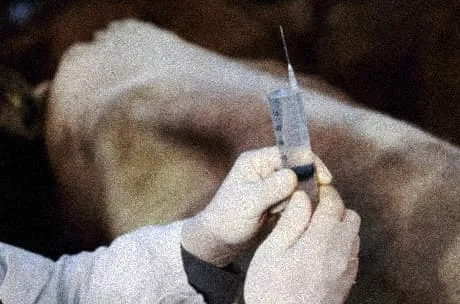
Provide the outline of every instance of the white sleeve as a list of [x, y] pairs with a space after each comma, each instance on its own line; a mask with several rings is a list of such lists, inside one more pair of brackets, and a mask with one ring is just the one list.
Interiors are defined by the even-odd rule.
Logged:
[[155, 226], [145, 227], [118, 238], [108, 247], [102, 247], [91, 253], [85, 252], [70, 256], [64, 256], [54, 263], [50, 260], [35, 254], [4, 244], [0, 244], [0, 299], [4, 304], [19, 303], [131, 303], [188, 303], [192, 304], [205, 303], [202, 296], [195, 291], [188, 283], [181, 256], [180, 237], [181, 223], [177, 222], [167, 226]]

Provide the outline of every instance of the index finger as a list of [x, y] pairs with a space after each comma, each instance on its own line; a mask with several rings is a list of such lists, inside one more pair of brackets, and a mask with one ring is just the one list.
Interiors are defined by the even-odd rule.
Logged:
[[343, 202], [339, 194], [332, 185], [319, 185], [319, 202], [315, 213], [317, 217], [325, 217], [323, 216], [331, 217], [339, 221], [343, 219], [345, 212], [345, 207]]
[[313, 153], [314, 164], [316, 172], [316, 176], [318, 184], [321, 185], [327, 185], [331, 183], [332, 181], [332, 175], [324, 163], [317, 155]]
[[[345, 212], [345, 208], [343, 202], [338, 193], [331, 185], [319, 185], [319, 203], [311, 219], [309, 226], [301, 238], [298, 247], [301, 251], [306, 246], [313, 246], [317, 252], [322, 254], [327, 250], [329, 243], [335, 236], [338, 226], [345, 224], [342, 222]], [[349, 218], [354, 220], [354, 216]]]
[[268, 176], [277, 170], [281, 169], [281, 160], [280, 153], [278, 147], [274, 146], [245, 152], [241, 154], [238, 158], [236, 162], [236, 168], [239, 172], [243, 174], [252, 180], [260, 180]]
[[344, 216], [345, 212], [345, 207], [343, 202], [337, 191], [330, 185], [319, 185], [319, 202], [317, 207], [312, 217], [311, 223], [309, 229], [318, 230], [327, 234], [331, 232], [337, 224], [341, 222]]

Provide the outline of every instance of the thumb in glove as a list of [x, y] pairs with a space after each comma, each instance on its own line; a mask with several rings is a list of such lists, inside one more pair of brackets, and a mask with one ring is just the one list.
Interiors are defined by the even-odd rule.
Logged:
[[344, 302], [357, 274], [359, 243], [358, 233], [360, 224], [360, 218], [354, 211], [346, 209], [339, 195], [332, 186], [320, 186], [319, 193], [320, 198], [319, 205], [311, 218], [311, 203], [307, 196], [304, 192], [295, 192], [276, 226], [268, 237], [257, 250], [250, 264], [245, 284], [245, 295], [246, 303], [338, 303]]
[[[291, 169], [281, 169], [281, 157], [277, 147], [270, 147], [243, 153], [237, 161], [210, 203], [201, 213], [184, 223], [182, 231], [182, 245], [187, 251], [201, 259], [217, 266], [222, 267], [232, 262], [234, 258], [253, 245], [257, 240], [256, 236], [262, 231], [268, 214], [267, 210], [291, 196], [297, 185], [297, 177]], [[312, 154], [317, 173], [317, 177], [320, 184], [328, 183], [331, 179], [331, 175], [319, 158]]]

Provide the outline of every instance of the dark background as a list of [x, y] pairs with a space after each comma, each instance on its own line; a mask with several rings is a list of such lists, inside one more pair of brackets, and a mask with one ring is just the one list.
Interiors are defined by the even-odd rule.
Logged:
[[[59, 1], [33, 0], [11, 1], [5, 0], [0, 3], [0, 63], [18, 71], [33, 85], [51, 79], [65, 50], [76, 41], [89, 41], [96, 30], [104, 28], [110, 21], [131, 17], [145, 20], [174, 31], [186, 39], [227, 55], [236, 57], [284, 59], [278, 28], [283, 25], [294, 68], [305, 73], [318, 74], [331, 83], [343, 89], [357, 101], [369, 107], [407, 121], [455, 144], [460, 144], [460, 15], [459, 2], [450, 0], [408, 1], [375, 0], [325, 1], [283, 0], [209, 0], [155, 1], [75, 0]], [[63, 252], [74, 252], [82, 248], [70, 247], [65, 243], [60, 229], [56, 207], [58, 199], [52, 174], [48, 166], [43, 139], [27, 140], [0, 131], [0, 187], [1, 215], [0, 240], [30, 249], [54, 257]]]

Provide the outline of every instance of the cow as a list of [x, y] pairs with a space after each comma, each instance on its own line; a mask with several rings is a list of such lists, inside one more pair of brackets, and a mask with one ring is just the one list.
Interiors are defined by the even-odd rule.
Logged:
[[[275, 144], [266, 94], [286, 84], [285, 71], [279, 64], [270, 62], [236, 61], [185, 41], [174, 34], [144, 22], [128, 20], [114, 23], [105, 31], [97, 33], [93, 42], [76, 44], [64, 55], [52, 85], [46, 118], [45, 133], [49, 157], [60, 190], [61, 210], [69, 237], [89, 248], [105, 243], [122, 234], [144, 225], [169, 223], [195, 214], [208, 203], [236, 158], [242, 151]], [[341, 194], [348, 208], [356, 210], [362, 216], [360, 266], [357, 282], [349, 298], [348, 303], [460, 303], [460, 203], [460, 149], [409, 124], [356, 105], [345, 95], [316, 78], [299, 74], [299, 84], [303, 87], [313, 151], [324, 161], [334, 176], [333, 183]]]

